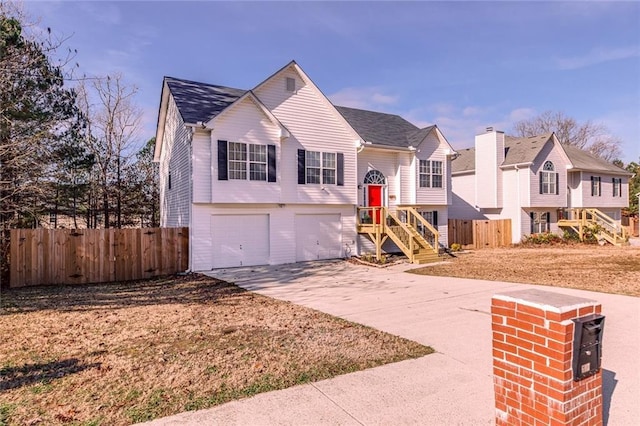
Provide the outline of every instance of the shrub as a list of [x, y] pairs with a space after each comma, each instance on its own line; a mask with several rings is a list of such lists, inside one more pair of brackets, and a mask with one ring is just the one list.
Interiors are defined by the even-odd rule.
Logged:
[[451, 251], [456, 252], [461, 251], [462, 247], [461, 248], [461, 244], [457, 243], [452, 243], [450, 247]]
[[528, 245], [543, 245], [558, 244], [563, 242], [563, 239], [555, 233], [546, 232], [544, 233], [536, 233], [529, 235], [525, 235], [522, 239], [522, 243]]

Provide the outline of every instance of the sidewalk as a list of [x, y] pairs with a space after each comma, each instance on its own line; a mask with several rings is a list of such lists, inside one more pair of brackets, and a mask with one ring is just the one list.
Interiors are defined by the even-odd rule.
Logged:
[[[343, 262], [314, 262], [316, 263], [234, 269], [216, 271], [213, 275], [262, 294], [310, 307], [432, 346], [438, 352], [419, 359], [401, 362], [232, 402], [212, 409], [186, 413], [154, 421], [152, 425], [203, 424], [412, 424], [481, 425], [494, 423], [490, 317], [489, 310], [492, 295], [500, 292], [535, 287], [530, 285], [405, 274], [410, 265], [400, 265], [385, 269], [356, 266]], [[640, 415], [640, 361], [634, 356], [640, 353], [640, 298], [558, 288], [542, 287], [546, 290], [594, 299], [602, 303], [607, 320], [604, 334], [603, 365], [605, 425], [636, 425]]]

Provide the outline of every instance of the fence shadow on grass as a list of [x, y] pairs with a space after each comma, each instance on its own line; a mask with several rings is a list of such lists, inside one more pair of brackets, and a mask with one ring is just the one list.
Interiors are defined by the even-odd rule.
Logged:
[[99, 368], [101, 364], [97, 363], [86, 364], [75, 358], [71, 358], [63, 360], [46, 363], [32, 364], [28, 364], [18, 367], [7, 367], [0, 369], [0, 391], [4, 391], [32, 385], [39, 383], [45, 385], [54, 380], [92, 368]]
[[118, 283], [27, 287], [2, 291], [0, 315], [7, 314], [25, 313], [43, 310], [68, 311], [81, 311], [103, 309], [115, 309], [168, 304], [177, 304], [181, 305], [210, 303], [235, 304], [236, 297], [247, 291], [216, 279], [196, 274], [183, 276], [171, 276], [146, 280]]

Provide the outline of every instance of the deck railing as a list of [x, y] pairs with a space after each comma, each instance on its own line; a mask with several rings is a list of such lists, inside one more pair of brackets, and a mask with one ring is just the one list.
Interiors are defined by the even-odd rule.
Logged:
[[627, 230], [615, 220], [599, 210], [594, 208], [586, 209], [573, 208], [566, 211], [562, 219], [558, 220], [558, 226], [566, 226], [574, 228], [579, 234], [581, 239], [584, 237], [584, 228], [590, 225], [598, 225], [600, 228], [599, 236], [613, 245], [625, 244], [628, 240]]
[[405, 253], [412, 263], [416, 254], [423, 248], [439, 253], [438, 231], [419, 214], [415, 209], [410, 207], [398, 208], [395, 214], [384, 207], [357, 207], [357, 226], [358, 232], [368, 234], [376, 246], [376, 257], [380, 258], [382, 246], [388, 237]]

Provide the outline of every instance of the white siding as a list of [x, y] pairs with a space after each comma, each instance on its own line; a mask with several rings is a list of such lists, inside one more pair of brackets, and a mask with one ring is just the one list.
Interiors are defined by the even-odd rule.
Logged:
[[193, 173], [193, 202], [197, 203], [202, 202], [206, 203], [211, 202], [212, 181], [211, 176], [211, 166], [212, 146], [209, 132], [199, 130], [195, 132], [192, 139]]
[[[209, 180], [210, 188], [209, 200], [214, 203], [282, 203], [281, 190], [282, 183], [282, 168], [295, 168], [296, 164], [284, 163], [281, 155], [282, 147], [280, 140], [280, 127], [269, 119], [249, 98], [245, 98], [243, 101], [225, 112], [215, 120], [209, 143], [210, 157], [209, 172], [202, 169], [195, 170], [200, 173], [194, 176], [194, 180]], [[218, 180], [218, 160], [217, 143], [218, 139], [230, 142], [239, 142], [248, 144], [271, 145], [276, 145], [276, 163], [277, 177], [276, 182], [254, 181], [248, 180]]]
[[[450, 173], [450, 161], [444, 152], [448, 147], [445, 143], [440, 141], [435, 132], [431, 132], [420, 145], [417, 149], [415, 154], [416, 158], [415, 165], [416, 169], [415, 174], [416, 204], [421, 204], [438, 205], [442, 204], [446, 205], [450, 203], [451, 194], [450, 181], [448, 177]], [[419, 160], [426, 160], [441, 161], [443, 164], [443, 169], [442, 188], [422, 188], [419, 184]]]
[[[322, 94], [311, 82], [305, 80], [292, 66], [277, 74], [258, 87], [255, 92], [259, 99], [265, 104], [290, 132], [291, 136], [282, 145], [281, 167], [282, 191], [282, 203], [350, 204], [355, 205], [357, 201], [356, 162], [356, 153], [355, 144], [357, 137]], [[325, 152], [340, 152], [344, 154], [344, 186], [312, 184], [301, 185], [297, 183], [297, 149]], [[296, 78], [296, 92], [286, 92], [285, 77]]]
[[[628, 177], [624, 176], [615, 176], [602, 173], [582, 171], [579, 192], [582, 198], [582, 204], [573, 207], [596, 208], [619, 208], [628, 207], [629, 197], [629, 192]], [[601, 177], [601, 196], [591, 196], [591, 176], [597, 177]], [[613, 185], [612, 178], [614, 177], [622, 179], [622, 197], [613, 197]]]
[[213, 215], [268, 215], [269, 229], [269, 265], [292, 263], [296, 261], [296, 249], [295, 218], [297, 214], [316, 214], [339, 215], [341, 223], [341, 237], [343, 255], [355, 254], [355, 243], [356, 239], [354, 207], [350, 205], [335, 205], [331, 206], [311, 205], [288, 205], [280, 207], [276, 204], [193, 204], [193, 223], [191, 229], [191, 269], [195, 271], [210, 270], [213, 266], [212, 261], [213, 251], [211, 235], [211, 222]]
[[502, 195], [502, 170], [498, 167], [504, 162], [504, 133], [493, 131], [481, 135], [477, 135], [475, 139], [476, 199], [474, 204], [480, 208], [498, 208], [502, 207], [503, 198]]
[[[173, 97], [169, 96], [167, 112], [163, 137], [159, 167], [160, 183], [160, 224], [164, 227], [190, 226], [191, 178], [190, 147], [191, 131], [184, 124], [177, 109]], [[169, 171], [171, 175], [171, 189], [169, 189]]]
[[400, 204], [416, 204], [416, 168], [415, 155], [412, 153], [402, 153], [398, 155], [398, 166], [400, 177]]
[[483, 219], [487, 219], [479, 210], [475, 208], [475, 182], [476, 178], [474, 173], [452, 176], [452, 204], [449, 211], [449, 217], [453, 219], [464, 219], [468, 220]]
[[[535, 160], [534, 164], [530, 168], [530, 207], [546, 207], [559, 208], [567, 206], [567, 164], [565, 158], [562, 154], [561, 147], [557, 145], [552, 141], [548, 141], [542, 149]], [[546, 161], [552, 161], [559, 180], [558, 189], [558, 194], [540, 194], [540, 174]]]

